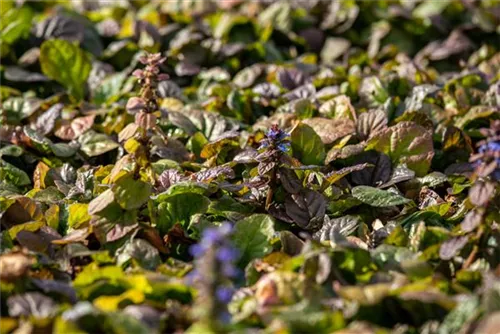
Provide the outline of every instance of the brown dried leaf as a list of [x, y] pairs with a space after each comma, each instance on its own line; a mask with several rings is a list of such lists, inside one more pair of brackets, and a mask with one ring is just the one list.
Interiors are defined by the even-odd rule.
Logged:
[[32, 258], [28, 257], [27, 255], [22, 252], [12, 252], [12, 253], [0, 255], [0, 280], [8, 282], [12, 282], [26, 275], [31, 266], [34, 262]]

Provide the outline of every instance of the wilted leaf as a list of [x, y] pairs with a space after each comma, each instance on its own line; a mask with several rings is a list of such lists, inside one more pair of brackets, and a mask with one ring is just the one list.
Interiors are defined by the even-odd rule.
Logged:
[[323, 117], [337, 119], [347, 119], [356, 120], [356, 113], [352, 105], [350, 100], [348, 96], [343, 95], [339, 95], [332, 99], [327, 101], [320, 106], [319, 112]]
[[359, 171], [355, 171], [350, 175], [354, 184], [361, 185], [368, 185], [373, 186], [380, 185], [386, 182], [390, 179], [392, 168], [390, 158], [385, 154], [372, 151], [360, 153], [353, 161], [358, 164], [370, 164]]
[[284, 68], [279, 71], [277, 75], [278, 80], [283, 87], [290, 90], [294, 89], [304, 84], [306, 80], [306, 76], [305, 73], [297, 69], [292, 68], [290, 69]]
[[70, 42], [75, 41], [82, 42], [84, 35], [84, 27], [82, 23], [70, 17], [61, 15], [56, 15], [39, 22], [34, 29], [34, 33], [37, 37], [45, 40], [54, 39], [58, 39], [70, 41]]
[[77, 138], [91, 128], [94, 122], [95, 117], [93, 114], [88, 116], [78, 117], [73, 119], [69, 124], [65, 122], [59, 126], [55, 132], [56, 136], [64, 140], [72, 140]]
[[27, 82], [29, 83], [50, 81], [50, 79], [40, 73], [30, 72], [19, 67], [15, 66], [8, 66], [5, 70], [4, 74], [6, 79], [10, 81], [19, 82]]
[[461, 227], [464, 232], [470, 232], [480, 225], [483, 219], [483, 213], [479, 210], [475, 210], [468, 212], [466, 216], [464, 218], [461, 224]]

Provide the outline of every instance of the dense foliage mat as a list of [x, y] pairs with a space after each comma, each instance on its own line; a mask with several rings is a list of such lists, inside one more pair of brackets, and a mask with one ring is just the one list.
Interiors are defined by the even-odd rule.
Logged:
[[0, 222], [1, 333], [334, 333], [497, 333], [500, 326], [500, 22], [500, 3], [494, 0], [362, 1], [131, 1], [2, 1], [1, 5]]

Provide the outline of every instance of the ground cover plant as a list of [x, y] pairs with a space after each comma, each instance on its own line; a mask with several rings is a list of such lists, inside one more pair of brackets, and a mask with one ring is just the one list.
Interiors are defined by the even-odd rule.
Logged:
[[6, 1], [1, 1], [0, 130], [0, 333], [23, 333], [497, 333], [500, 326], [500, 3], [494, 0], [388, 1], [108, 1]]

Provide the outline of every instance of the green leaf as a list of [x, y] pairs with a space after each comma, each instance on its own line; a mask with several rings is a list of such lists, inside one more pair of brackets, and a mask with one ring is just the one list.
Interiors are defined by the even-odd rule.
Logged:
[[0, 215], [3, 215], [11, 205], [12, 205], [17, 202], [16, 201], [14, 198], [10, 198], [1, 196], [0, 199]]
[[85, 83], [90, 73], [92, 67], [89, 55], [81, 49], [77, 45], [65, 40], [56, 39], [46, 41], [41, 45], [40, 56], [40, 64], [43, 73], [50, 78], [55, 80], [60, 83], [68, 89], [70, 94], [78, 100], [83, 99], [85, 90]]
[[173, 195], [163, 199], [158, 208], [158, 227], [161, 234], [165, 234], [175, 223], [179, 223], [183, 226], [187, 226], [191, 218], [194, 214], [207, 212], [210, 202], [208, 198], [202, 195], [195, 193], [182, 193]]
[[73, 286], [77, 289], [82, 288], [100, 280], [107, 280], [112, 283], [124, 278], [125, 276], [123, 271], [121, 267], [115, 266], [108, 266], [100, 268], [95, 261], [84, 268], [76, 277], [73, 282]]
[[366, 186], [357, 186], [352, 189], [352, 196], [362, 202], [371, 206], [378, 207], [386, 207], [399, 205], [406, 204], [412, 201], [398, 194], [389, 191], [383, 190], [377, 188]]
[[120, 92], [123, 85], [127, 77], [126, 73], [121, 72], [119, 73], [113, 74], [106, 78], [92, 91], [93, 101], [95, 103], [98, 105], [114, 102], [120, 97]]
[[0, 180], [5, 181], [16, 186], [23, 186], [31, 184], [31, 181], [28, 175], [22, 170], [0, 159]]
[[97, 215], [101, 217], [105, 217], [111, 221], [118, 219], [121, 215], [122, 211], [118, 203], [116, 203], [113, 191], [110, 189], [108, 189], [92, 200], [89, 204], [88, 209], [88, 213], [91, 215]]
[[299, 123], [291, 130], [291, 144], [294, 156], [306, 165], [322, 165], [326, 156], [324, 144], [321, 139], [311, 127], [303, 123]]
[[112, 190], [115, 196], [116, 201], [123, 209], [128, 210], [138, 209], [139, 208], [148, 201], [151, 193], [151, 185], [142, 181], [133, 179], [132, 176], [126, 176], [119, 179], [113, 187]]
[[263, 26], [269, 25], [275, 28], [284, 32], [290, 31], [292, 24], [292, 8], [290, 4], [286, 1], [280, 1], [274, 3], [259, 14], [258, 19], [259, 24]]
[[69, 227], [76, 229], [80, 228], [80, 227], [90, 221], [91, 217], [88, 212], [88, 209], [89, 205], [85, 203], [74, 203], [70, 205], [68, 209], [69, 213], [68, 223]]
[[[13, 43], [20, 38], [28, 35], [32, 24], [33, 13], [30, 7], [24, 7], [20, 8], [11, 8], [5, 12], [2, 12], [1, 18], [0, 31], [0, 41], [8, 45]], [[3, 6], [6, 3], [2, 1]]]
[[200, 156], [204, 146], [209, 142], [201, 132], [196, 132], [195, 134], [191, 136], [186, 145], [186, 148], [193, 152], [196, 156]]
[[440, 15], [451, 2], [451, 0], [445, 0], [437, 1], [427, 0], [420, 3], [413, 11], [412, 15], [417, 18], [422, 18], [422, 19]]
[[6, 101], [8, 99], [12, 97], [17, 97], [21, 95], [21, 93], [20, 91], [16, 89], [11, 87], [5, 86], [0, 85], [0, 99], [2, 99], [2, 101]]
[[74, 155], [78, 150], [78, 147], [72, 146], [68, 144], [64, 143], [54, 143], [56, 144], [51, 143], [49, 146], [52, 152], [58, 157], [70, 157]]
[[42, 226], [45, 226], [45, 223], [42, 221], [31, 221], [33, 222], [29, 222], [21, 224], [16, 225], [13, 227], [9, 229], [9, 232], [11, 239], [15, 239], [18, 233], [22, 231], [34, 232], [39, 230]]
[[479, 300], [478, 296], [469, 296], [466, 298], [461, 300], [459, 304], [446, 316], [440, 325], [438, 333], [443, 334], [455, 333], [460, 332], [460, 330], [464, 328], [464, 324], [470, 323], [474, 318], [478, 316], [479, 310], [481, 309]]
[[400, 122], [394, 126], [382, 130], [373, 135], [367, 142], [366, 150], [374, 149], [380, 152], [388, 154], [394, 164], [401, 164], [405, 163], [407, 167], [415, 171], [417, 176], [424, 176], [430, 167], [432, 159], [434, 155], [433, 145], [432, 132], [421, 126], [411, 122]]
[[148, 327], [145, 323], [134, 317], [126, 314], [123, 312], [115, 312], [117, 313], [110, 314], [108, 318], [109, 323], [111, 328], [112, 328], [114, 333], [129, 333], [131, 332], [139, 334], [148, 334], [152, 332], [151, 328]]
[[143, 239], [135, 239], [132, 241], [127, 243], [122, 248], [118, 250], [117, 263], [121, 265], [133, 259], [142, 267], [149, 270], [154, 270], [161, 262], [159, 251], [148, 242]]
[[81, 146], [80, 148], [87, 156], [92, 157], [100, 155], [117, 148], [120, 145], [114, 141], [106, 135], [91, 130], [80, 136], [78, 140]]
[[7, 145], [0, 148], [0, 157], [3, 155], [13, 156], [18, 157], [22, 155], [24, 151], [23, 148], [20, 147], [15, 145]]
[[262, 257], [272, 252], [271, 239], [274, 233], [274, 221], [270, 216], [263, 214], [255, 214], [237, 222], [234, 228], [234, 232], [232, 236], [232, 241], [241, 250], [241, 257], [239, 263], [240, 266], [245, 266], [253, 259]]

